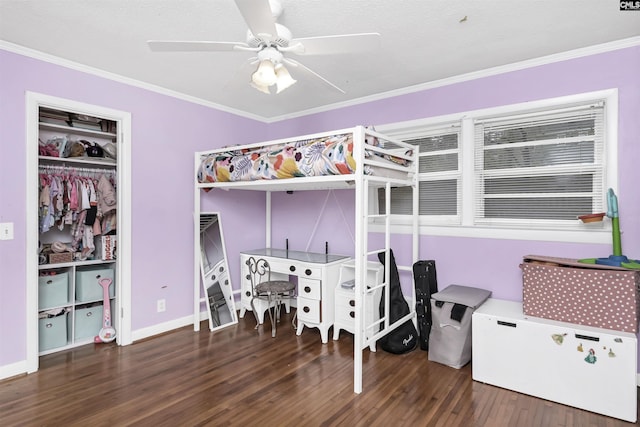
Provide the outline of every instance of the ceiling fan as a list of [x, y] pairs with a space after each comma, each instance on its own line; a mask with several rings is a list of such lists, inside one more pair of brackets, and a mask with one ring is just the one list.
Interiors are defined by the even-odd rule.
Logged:
[[251, 76], [251, 85], [259, 91], [270, 94], [270, 88], [274, 86], [278, 94], [297, 82], [284, 65], [288, 65], [306, 74], [319, 79], [336, 90], [345, 93], [345, 91], [299, 62], [286, 56], [290, 54], [299, 55], [321, 55], [354, 53], [377, 49], [380, 44], [380, 33], [371, 33], [349, 34], [303, 38], [293, 38], [292, 33], [284, 26], [276, 22], [282, 11], [282, 6], [279, 0], [234, 0], [248, 27], [246, 42], [203, 41], [149, 40], [148, 45], [152, 51], [161, 52], [254, 52], [258, 55], [249, 59], [250, 64], [258, 66]]

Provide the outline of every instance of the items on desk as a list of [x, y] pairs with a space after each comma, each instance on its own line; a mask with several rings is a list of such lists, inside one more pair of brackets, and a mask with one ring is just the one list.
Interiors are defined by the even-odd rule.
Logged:
[[355, 285], [355, 279], [350, 279], [352, 280], [348, 280], [342, 283], [341, 282], [341, 287], [345, 289], [354, 289]]

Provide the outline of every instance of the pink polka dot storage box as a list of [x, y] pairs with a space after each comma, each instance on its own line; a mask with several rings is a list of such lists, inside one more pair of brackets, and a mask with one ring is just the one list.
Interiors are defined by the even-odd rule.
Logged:
[[523, 309], [524, 315], [619, 331], [637, 333], [640, 316], [640, 271], [607, 266], [581, 263], [574, 259], [527, 255], [521, 265], [523, 276]]

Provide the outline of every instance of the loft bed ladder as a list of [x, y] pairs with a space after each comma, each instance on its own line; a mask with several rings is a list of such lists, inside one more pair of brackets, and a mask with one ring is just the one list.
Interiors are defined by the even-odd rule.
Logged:
[[[415, 289], [412, 282], [409, 304], [410, 309], [408, 314], [394, 323], [394, 327], [389, 330], [389, 296], [390, 272], [388, 266], [390, 261], [391, 219], [391, 196], [392, 180], [365, 175], [362, 168], [356, 168], [355, 211], [356, 232], [355, 253], [355, 311], [354, 358], [354, 393], [362, 393], [362, 376], [363, 352], [369, 345], [409, 320], [416, 322], [415, 301]], [[419, 258], [419, 217], [418, 168], [419, 158], [417, 154], [413, 163], [414, 171], [412, 177], [412, 262], [411, 266], [397, 265], [398, 271], [408, 271], [412, 273], [412, 266]], [[381, 288], [385, 289], [385, 313], [379, 320], [368, 326], [364, 325], [364, 317], [367, 292], [373, 292]], [[385, 266], [383, 283], [375, 286], [368, 290], [366, 286], [366, 280], [368, 257], [383, 252], [385, 253]], [[368, 209], [369, 192], [373, 187], [372, 182], [384, 182], [385, 200], [385, 214], [369, 214]], [[369, 222], [377, 218], [382, 218], [384, 222], [384, 247], [380, 249], [370, 250], [368, 245], [369, 233]], [[358, 126], [354, 133], [354, 142], [359, 143], [364, 143], [364, 129]], [[365, 329], [379, 327], [380, 323], [384, 325], [384, 330], [376, 333], [368, 338]], [[364, 164], [364, 150], [357, 150], [358, 156], [355, 164]]]

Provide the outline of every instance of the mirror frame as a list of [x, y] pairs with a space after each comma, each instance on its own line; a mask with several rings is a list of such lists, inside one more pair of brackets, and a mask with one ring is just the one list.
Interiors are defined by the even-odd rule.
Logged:
[[[200, 278], [209, 324], [209, 329], [213, 331], [227, 327], [238, 323], [238, 315], [236, 309], [233, 288], [231, 282], [223, 230], [220, 214], [219, 212], [200, 212], [198, 218], [200, 225], [199, 241], [197, 243], [200, 249], [199, 254], [200, 274]], [[210, 294], [210, 290], [217, 285], [220, 287], [221, 292], [224, 297], [224, 304], [229, 311], [229, 316], [225, 316], [226, 321], [222, 324], [216, 324], [213, 311], [209, 300], [215, 296]], [[220, 241], [216, 253], [208, 253], [206, 244], [204, 244], [207, 233], [213, 226], [217, 226]], [[215, 259], [210, 259], [209, 256], [215, 256]], [[213, 277], [209, 277], [211, 273], [214, 273]]]

